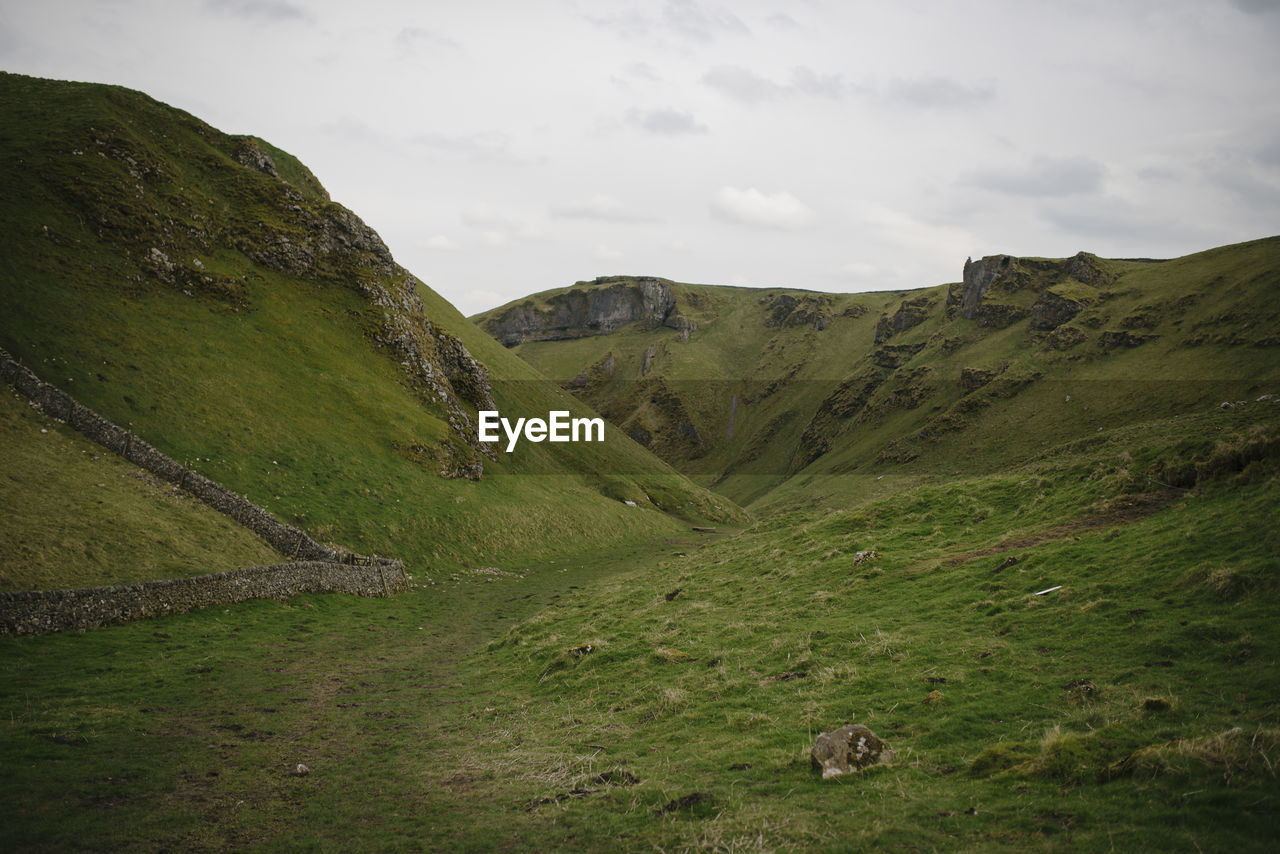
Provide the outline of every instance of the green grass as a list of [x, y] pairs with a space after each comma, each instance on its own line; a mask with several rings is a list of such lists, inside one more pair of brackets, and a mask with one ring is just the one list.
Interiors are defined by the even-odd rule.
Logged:
[[[1202, 468], [1198, 483], [1144, 506], [1144, 474], [1179, 459], [1216, 459], [1178, 440], [1191, 431], [1218, 433], [1227, 447], [1275, 430], [1268, 412], [1215, 411], [1053, 449], [1049, 460], [997, 474], [941, 481], [854, 505], [793, 510], [732, 537], [693, 538], [542, 563], [506, 562], [436, 578], [389, 602], [309, 595], [286, 603], [253, 603], [87, 633], [5, 641], [1, 702], [7, 801], [24, 817], [7, 831], [17, 848], [57, 848], [93, 838], [92, 847], [294, 849], [458, 850], [524, 849], [877, 850], [898, 845], [945, 850], [1267, 849], [1280, 792], [1277, 779], [1280, 634], [1272, 617], [1280, 540], [1265, 520], [1278, 500], [1275, 450]], [[899, 753], [893, 765], [834, 782], [818, 780], [807, 764], [815, 733], [853, 721], [869, 725]], [[303, 778], [289, 774], [299, 761], [313, 769]]]
[[243, 527], [153, 478], [56, 421], [35, 411], [26, 400], [7, 388], [0, 396], [0, 443], [5, 450], [0, 462], [0, 505], [5, 506], [5, 548], [0, 553], [0, 590], [37, 590], [84, 587], [204, 573], [281, 562], [281, 556]]

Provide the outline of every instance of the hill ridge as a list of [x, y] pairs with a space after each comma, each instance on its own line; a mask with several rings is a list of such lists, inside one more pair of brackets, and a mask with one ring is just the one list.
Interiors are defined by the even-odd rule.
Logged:
[[[672, 464], [746, 504], [804, 472], [883, 472], [945, 466], [958, 451], [978, 461], [1008, 452], [1035, 453], [1015, 423], [1037, 411], [1061, 413], [1050, 433], [1061, 438], [1132, 418], [1144, 408], [1204, 404], [1280, 378], [1280, 367], [1271, 355], [1280, 338], [1272, 331], [1280, 319], [1270, 295], [1280, 288], [1280, 238], [1266, 238], [1159, 262], [1106, 259], [1085, 251], [1057, 259], [998, 254], [965, 261], [961, 281], [911, 290], [851, 294], [740, 289], [670, 282], [671, 314], [686, 318], [684, 335], [647, 320], [569, 335], [526, 334], [518, 341], [503, 338], [509, 318], [523, 306], [554, 307], [582, 285], [542, 292], [476, 316], [477, 323]], [[1111, 390], [1081, 396], [1081, 382], [1105, 378]], [[640, 280], [612, 279], [611, 288]]]

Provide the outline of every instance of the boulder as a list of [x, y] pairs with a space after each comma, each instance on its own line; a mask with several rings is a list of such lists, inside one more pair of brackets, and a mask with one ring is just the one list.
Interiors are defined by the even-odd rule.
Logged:
[[811, 763], [815, 771], [821, 773], [823, 779], [859, 772], [868, 767], [891, 762], [896, 753], [885, 745], [868, 727], [858, 724], [844, 726], [834, 731], [821, 733], [817, 738], [811, 750]]

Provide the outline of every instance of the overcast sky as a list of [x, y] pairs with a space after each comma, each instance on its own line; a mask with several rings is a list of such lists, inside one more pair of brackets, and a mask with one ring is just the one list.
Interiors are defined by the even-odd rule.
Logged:
[[1082, 249], [1113, 257], [1169, 257], [1280, 232], [1280, 0], [1083, 0], [992, 2], [756, 0], [404, 0], [0, 0], [0, 69], [34, 75], [126, 85], [191, 112], [228, 133], [253, 133], [299, 156], [340, 201], [380, 232], [399, 261], [469, 315], [533, 292], [607, 274], [659, 275], [681, 281], [853, 291], [922, 287], [958, 280], [965, 257], [999, 253], [1064, 256]]

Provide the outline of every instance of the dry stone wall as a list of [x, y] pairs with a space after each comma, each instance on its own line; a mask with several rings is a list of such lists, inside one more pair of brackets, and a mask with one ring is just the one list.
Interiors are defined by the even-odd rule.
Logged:
[[365, 556], [323, 546], [300, 529], [280, 522], [267, 511], [165, 455], [139, 437], [79, 403], [58, 388], [43, 381], [0, 348], [0, 376], [44, 412], [152, 474], [175, 485], [252, 531], [294, 563], [236, 570], [218, 574], [97, 588], [29, 593], [0, 593], [0, 635], [88, 627], [258, 597], [283, 598], [298, 592], [340, 592], [371, 596], [388, 596], [407, 589], [408, 582], [400, 560]]
[[0, 635], [21, 635], [86, 629], [260, 598], [286, 599], [300, 592], [342, 593], [365, 596], [388, 596], [405, 588], [403, 571], [379, 562], [356, 566], [325, 561], [305, 561], [284, 564], [241, 568], [213, 574], [71, 590], [0, 592]]

